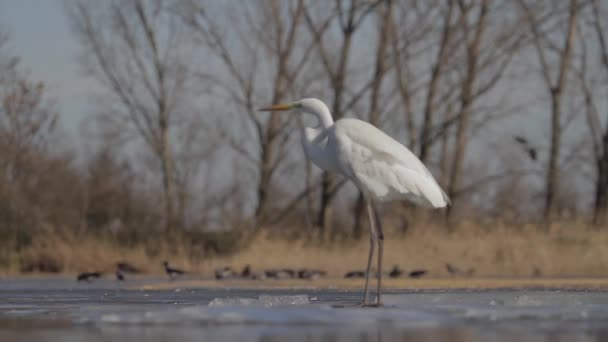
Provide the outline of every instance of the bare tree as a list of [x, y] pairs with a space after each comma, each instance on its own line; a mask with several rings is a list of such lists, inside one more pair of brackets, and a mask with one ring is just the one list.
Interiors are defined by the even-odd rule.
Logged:
[[[466, 53], [465, 74], [460, 95], [460, 108], [459, 117], [457, 125], [455, 148], [452, 157], [452, 164], [450, 178], [448, 186], [448, 196], [452, 198], [459, 184], [462, 167], [468, 136], [467, 132], [474, 99], [475, 81], [478, 74], [478, 64], [483, 35], [487, 28], [488, 0], [481, 1], [476, 22], [471, 29], [468, 20], [472, 6], [467, 5], [462, 1], [458, 3], [460, 11], [460, 23], [464, 39]], [[450, 206], [447, 212], [450, 213], [452, 206]]]
[[[371, 85], [369, 102], [370, 106], [369, 111], [369, 122], [373, 125], [379, 127], [381, 122], [380, 121], [379, 103], [381, 94], [382, 83], [387, 72], [387, 60], [386, 56], [388, 51], [389, 44], [391, 39], [392, 19], [391, 13], [393, 4], [393, 0], [386, 0], [381, 9], [377, 11], [378, 29], [378, 41], [376, 51], [375, 62]], [[353, 236], [358, 239], [362, 236], [362, 221], [365, 211], [365, 202], [363, 194], [360, 191], [355, 206], [355, 219], [353, 229]]]
[[447, 0], [447, 7], [442, 22], [442, 28], [440, 41], [437, 50], [437, 55], [435, 60], [431, 67], [430, 78], [426, 92], [425, 104], [423, 122], [420, 135], [419, 156], [422, 162], [426, 162], [428, 157], [429, 149], [431, 145], [431, 139], [432, 127], [434, 122], [433, 117], [435, 112], [436, 102], [436, 97], [439, 90], [439, 84], [443, 69], [447, 67], [449, 55], [449, 48], [454, 30], [452, 26], [452, 18], [456, 1]]
[[[580, 39], [582, 47], [580, 67], [577, 73], [581, 83], [581, 88], [584, 99], [587, 125], [589, 129], [595, 169], [596, 169], [593, 214], [593, 223], [599, 226], [605, 225], [608, 220], [608, 119], [603, 129], [602, 129], [597, 96], [606, 97], [605, 91], [598, 94], [594, 91], [594, 76], [599, 77], [595, 72], [595, 63], [588, 69], [588, 65], [596, 59], [590, 57], [584, 37]], [[605, 25], [604, 21], [606, 10], [597, 0], [592, 0], [590, 8], [592, 14], [590, 22], [590, 30], [594, 34], [589, 38], [597, 46], [600, 64], [604, 71], [603, 75], [604, 79], [608, 74], [608, 42], [605, 36]]]
[[[607, 119], [601, 138], [601, 148], [597, 149], [596, 159], [597, 169], [597, 175], [594, 210], [594, 223], [598, 225], [606, 224], [608, 220], [608, 121]], [[606, 13], [605, 9], [601, 9], [597, 0], [592, 0], [594, 18], [594, 26], [600, 48], [601, 60], [605, 72], [608, 76], [608, 42], [605, 36], [606, 29], [601, 20], [607, 18], [600, 13]], [[597, 110], [593, 112], [597, 115]], [[592, 137], [595, 139], [597, 134]], [[599, 123], [599, 120], [594, 120]]]
[[73, 29], [84, 50], [84, 64], [88, 72], [105, 88], [107, 100], [113, 104], [103, 111], [102, 118], [111, 124], [118, 134], [128, 135], [134, 132], [145, 144], [157, 159], [160, 169], [164, 198], [165, 230], [174, 230], [180, 224], [176, 219], [176, 167], [171, 135], [171, 129], [184, 102], [187, 79], [187, 64], [184, 60], [184, 47], [183, 30], [176, 19], [167, 13], [168, 2], [162, 0], [151, 2], [140, 0], [131, 1], [112, 1], [101, 4], [87, 1], [75, 1], [70, 5], [69, 14]]
[[[427, 71], [419, 67], [416, 63], [421, 55], [428, 53], [436, 45], [429, 43], [436, 28], [436, 15], [442, 16], [443, 6], [440, 6], [440, 1], [419, 2], [415, 1], [404, 1], [396, 3], [389, 19], [391, 35], [391, 61], [394, 68], [394, 76], [395, 86], [399, 95], [401, 105], [403, 109], [405, 128], [408, 139], [408, 145], [411, 150], [416, 150], [420, 138], [416, 124], [417, 117], [416, 115], [417, 109], [414, 104], [417, 96], [424, 88], [422, 84], [427, 75]], [[437, 87], [437, 81], [429, 83], [429, 89], [423, 102], [427, 102], [432, 88]], [[430, 125], [427, 132], [424, 136], [430, 136]], [[440, 74], [438, 70], [436, 78]], [[424, 112], [432, 112], [430, 109]], [[433, 68], [440, 67], [434, 65]]]
[[[521, 0], [519, 2], [529, 23], [533, 37], [533, 41], [540, 66], [542, 77], [550, 96], [551, 106], [551, 134], [548, 167], [547, 165], [544, 206], [544, 219], [549, 224], [553, 211], [554, 202], [559, 189], [559, 164], [562, 130], [562, 116], [563, 96], [570, 67], [575, 36], [579, 6], [577, 0], [570, 0], [569, 4], [567, 29], [563, 37], [563, 47], [553, 46], [548, 37], [548, 33], [542, 31], [540, 27], [539, 16], [525, 1]], [[547, 57], [548, 51], [554, 51], [559, 61], [556, 68], [551, 65]], [[546, 48], [545, 44], [552, 45], [551, 49]], [[552, 75], [555, 69], [556, 76]]]
[[[291, 17], [289, 23], [285, 23], [282, 18], [281, 7], [278, 1], [271, 2], [272, 21], [275, 25], [276, 32], [275, 45], [273, 52], [277, 55], [276, 62], [277, 71], [274, 79], [271, 99], [271, 103], [278, 103], [282, 101], [294, 79], [294, 70], [290, 70], [289, 63], [291, 61], [303, 12], [304, 4], [302, 0], [298, 0], [295, 9], [291, 10]], [[259, 217], [263, 213], [268, 201], [268, 194], [273, 174], [277, 168], [277, 163], [283, 158], [277, 157], [285, 154], [285, 145], [280, 145], [280, 139], [277, 139], [282, 132], [282, 121], [277, 113], [271, 113], [264, 133], [260, 134], [262, 141], [260, 155], [260, 179], [257, 190], [258, 196], [258, 203], [256, 209], [256, 217]], [[275, 149], [279, 149], [275, 156]]]
[[[345, 103], [347, 73], [351, 55], [351, 49], [354, 35], [364, 21], [368, 14], [372, 12], [381, 1], [370, 2], [358, 0], [350, 0], [347, 5], [347, 0], [336, 0], [334, 8], [330, 10], [328, 15], [320, 21], [315, 21], [309, 9], [305, 8], [305, 17], [307, 26], [312, 35], [324, 72], [328, 79], [331, 88], [332, 98], [330, 108], [335, 120], [340, 119], [360, 98], [366, 90], [370, 87], [372, 82], [365, 84], [360, 88], [351, 90], [354, 94], [349, 103]], [[317, 217], [317, 224], [321, 230], [321, 236], [325, 235], [327, 229], [332, 221], [332, 213], [331, 202], [338, 188], [334, 175], [324, 171], [322, 180], [320, 205]], [[340, 34], [340, 42], [335, 50], [331, 49], [326, 42], [328, 38], [325, 27], [336, 16]]]
[[[45, 87], [43, 82], [30, 82], [20, 67], [19, 58], [11, 55], [8, 50], [9, 36], [0, 30], [0, 98], [2, 102], [0, 108], [0, 133], [2, 137], [3, 145], [12, 154], [11, 158], [19, 158], [23, 148], [35, 146], [43, 147], [48, 132], [54, 130], [58, 115], [45, 97]], [[5, 153], [4, 157], [8, 157]]]
[[[53, 155], [48, 147], [57, 126], [58, 115], [52, 102], [48, 98], [44, 84], [40, 82], [30, 81], [20, 65], [19, 60], [8, 51], [8, 36], [0, 32], [0, 211], [3, 218], [0, 226], [9, 230], [37, 228], [50, 221], [52, 212], [46, 209], [54, 205], [57, 210], [60, 204], [54, 193], [47, 192], [50, 184], [61, 179], [54, 179], [54, 169], [64, 168], [69, 158], [64, 159], [58, 147]], [[77, 180], [73, 180], [73, 189], [77, 189]], [[70, 190], [66, 190], [65, 198], [69, 197]]]
[[[257, 172], [255, 216], [258, 224], [266, 222], [269, 197], [277, 171], [287, 158], [289, 134], [286, 128], [289, 121], [279, 114], [271, 113], [267, 119], [257, 112], [261, 99], [266, 98], [263, 103], [280, 103], [297, 86], [301, 86], [300, 76], [305, 69], [313, 46], [302, 39], [301, 27], [304, 11], [304, 2], [300, 0], [294, 2], [271, 1], [245, 5], [236, 10], [245, 19], [242, 25], [236, 25], [230, 30], [226, 30], [206, 8], [207, 1], [191, 1], [180, 7], [179, 14], [194, 31], [199, 42], [213, 55], [219, 60], [224, 69], [217, 72], [205, 70], [200, 74], [202, 80], [206, 82], [212, 81], [236, 104], [236, 110], [245, 112], [249, 124], [253, 128], [256, 144], [252, 145], [235, 140], [230, 133], [223, 134], [232, 148], [254, 166]], [[267, 79], [271, 80], [270, 93], [260, 84], [259, 79]], [[235, 44], [227, 45], [227, 36], [234, 37]], [[248, 150], [246, 145], [255, 146], [254, 151]], [[328, 29], [326, 23], [322, 30]]]
[[[470, 187], [462, 184], [463, 169], [466, 165], [466, 154], [475, 132], [491, 122], [502, 118], [509, 108], [499, 100], [490, 100], [494, 91], [504, 80], [511, 61], [523, 45], [525, 33], [521, 28], [521, 16], [513, 15], [504, 17], [505, 13], [514, 13], [511, 3], [483, 1], [478, 2], [456, 1], [452, 10], [455, 17], [451, 33], [442, 32], [439, 45], [448, 44], [445, 48], [449, 53], [449, 62], [441, 68], [442, 72], [441, 85], [436, 96], [438, 101], [434, 106], [432, 100], [425, 105], [425, 121], [429, 113], [444, 111], [442, 121], [434, 124], [428, 136], [424, 137], [424, 143], [429, 147], [441, 139], [441, 158], [442, 182], [447, 181], [447, 191], [452, 201], [452, 206], [448, 207], [447, 217], [451, 217], [455, 207], [466, 192], [461, 190]], [[431, 84], [436, 71], [432, 71], [427, 89]], [[451, 22], [444, 17], [443, 28]], [[454, 133], [453, 141], [449, 142], [453, 129]], [[446, 33], [450, 39], [446, 43], [445, 38]], [[429, 103], [434, 110], [428, 111]], [[482, 101], [485, 106], [478, 106]]]

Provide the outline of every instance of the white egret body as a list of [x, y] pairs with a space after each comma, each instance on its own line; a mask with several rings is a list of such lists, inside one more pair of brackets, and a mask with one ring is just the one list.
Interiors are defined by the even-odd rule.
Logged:
[[378, 290], [376, 305], [381, 305], [381, 291], [383, 240], [383, 230], [375, 202], [404, 199], [425, 207], [442, 208], [449, 204], [449, 199], [425, 166], [410, 150], [374, 126], [362, 120], [347, 118], [334, 121], [328, 108], [322, 101], [312, 98], [307, 98], [292, 103], [275, 105], [261, 110], [270, 111], [297, 109], [302, 112], [314, 115], [317, 119], [317, 126], [304, 128], [302, 142], [306, 155], [319, 167], [325, 170], [340, 173], [354, 183], [366, 198], [370, 223], [370, 249], [368, 258], [363, 305], [367, 305], [369, 276], [372, 258], [376, 243], [378, 247]]

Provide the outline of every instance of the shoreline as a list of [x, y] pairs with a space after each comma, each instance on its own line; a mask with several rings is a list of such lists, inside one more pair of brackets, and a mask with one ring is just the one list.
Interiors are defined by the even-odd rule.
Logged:
[[[503, 277], [497, 276], [481, 277], [430, 277], [416, 279], [404, 277], [396, 278], [383, 277], [382, 285], [385, 290], [505, 290], [523, 289], [528, 290], [596, 290], [608, 291], [608, 277], [578, 276], [532, 277]], [[363, 290], [365, 278], [344, 278], [331, 276], [315, 279], [249, 279], [237, 278], [217, 280], [209, 276], [198, 276], [179, 278], [171, 281], [161, 274], [147, 274], [143, 275], [132, 275], [122, 284], [125, 289], [136, 290], [161, 290], [218, 288], [235, 289], [257, 289], [280, 290], [298, 289], [313, 290]], [[76, 274], [69, 273], [53, 274], [40, 274], [0, 275], [0, 281], [38, 280], [67, 280], [76, 282]], [[112, 274], [90, 283], [94, 284], [99, 281], [106, 283], [116, 281]], [[370, 278], [370, 290], [375, 289], [376, 283], [375, 278]]]
[[[416, 279], [405, 278], [397, 279], [383, 279], [383, 289], [388, 290], [454, 290], [458, 289], [465, 290], [533, 289], [552, 290], [608, 290], [608, 277], [595, 278], [589, 277], [563, 277], [561, 278], [438, 278]], [[362, 290], [364, 285], [364, 279], [322, 278], [314, 280], [286, 279], [259, 280], [233, 279], [216, 280], [212, 279], [187, 279], [174, 281], [156, 282], [135, 287], [131, 289], [150, 290], [167, 290], [188, 288], [192, 289], [209, 288], [246, 289], [266, 289], [270, 290], [277, 289], [306, 289], [358, 290]], [[370, 278], [370, 289], [375, 288], [375, 282]]]

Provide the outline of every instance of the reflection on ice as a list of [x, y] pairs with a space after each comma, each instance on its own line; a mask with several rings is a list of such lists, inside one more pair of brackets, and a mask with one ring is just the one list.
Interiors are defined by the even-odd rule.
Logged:
[[342, 308], [336, 308], [329, 304], [311, 301], [309, 295], [260, 295], [256, 298], [246, 297], [236, 297], [214, 298], [206, 305], [193, 305], [177, 308], [160, 308], [152, 311], [123, 313], [107, 313], [97, 317], [93, 316], [81, 318], [80, 322], [93, 323], [108, 323], [128, 325], [137, 324], [172, 324], [198, 325], [202, 324], [207, 326], [232, 325], [288, 326], [328, 326], [345, 329], [367, 329], [379, 326], [383, 326], [387, 328], [424, 328], [440, 326], [452, 319], [442, 312], [427, 312], [420, 310], [401, 310], [397, 308], [363, 308], [353, 304]]
[[141, 313], [119, 314], [115, 313], [103, 315], [97, 320], [81, 321], [89, 323], [108, 323], [124, 325], [193, 325], [216, 326], [241, 325], [267, 327], [329, 327], [333, 329], [354, 330], [366, 330], [381, 326], [387, 329], [416, 329], [438, 327], [442, 325], [447, 317], [441, 318], [441, 315], [436, 315], [417, 312], [407, 312], [359, 309], [334, 309], [322, 308], [274, 309], [270, 310], [259, 307], [245, 307], [238, 309], [234, 307], [211, 308], [206, 306], [193, 306], [177, 310], [169, 310]]

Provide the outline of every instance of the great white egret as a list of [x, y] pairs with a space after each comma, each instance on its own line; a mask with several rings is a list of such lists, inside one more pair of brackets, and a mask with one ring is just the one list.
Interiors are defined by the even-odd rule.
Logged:
[[[449, 199], [425, 166], [410, 150], [374, 126], [364, 121], [351, 118], [345, 118], [334, 121], [328, 107], [320, 100], [313, 98], [306, 98], [291, 103], [277, 104], [259, 110], [262, 111], [283, 111], [295, 109], [302, 113], [314, 115], [318, 123], [313, 127], [304, 127], [302, 137], [302, 142], [305, 153], [317, 166], [326, 171], [337, 172], [353, 182], [362, 193], [367, 203], [367, 209], [370, 222], [370, 245], [368, 257], [363, 305], [381, 305], [383, 242], [384, 236], [376, 202], [405, 199], [420, 205], [435, 208], [442, 208], [449, 204]], [[369, 277], [374, 250], [378, 246], [377, 296], [375, 304], [368, 303], [368, 291]]]

